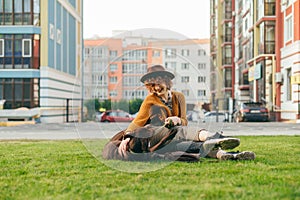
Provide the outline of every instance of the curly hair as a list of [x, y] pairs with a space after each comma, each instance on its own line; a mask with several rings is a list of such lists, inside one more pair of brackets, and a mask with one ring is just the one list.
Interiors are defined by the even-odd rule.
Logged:
[[170, 90], [173, 84], [170, 78], [171, 77], [165, 76], [163, 77], [159, 76], [155, 76], [157, 77], [152, 77], [144, 81], [144, 83], [147, 89], [151, 92], [155, 91], [154, 90], [155, 85], [164, 83], [167, 87], [168, 90]]

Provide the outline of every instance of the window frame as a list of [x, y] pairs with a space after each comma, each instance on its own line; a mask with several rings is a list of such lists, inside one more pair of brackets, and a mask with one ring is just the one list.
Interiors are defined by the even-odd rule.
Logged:
[[293, 15], [291, 14], [287, 16], [284, 21], [285, 24], [284, 35], [285, 42], [291, 41], [293, 38]]
[[[32, 57], [32, 39], [22, 39], [22, 57], [28, 57], [28, 58]], [[25, 42], [29, 42], [29, 46], [28, 44], [29, 48], [29, 54], [25, 54]]]

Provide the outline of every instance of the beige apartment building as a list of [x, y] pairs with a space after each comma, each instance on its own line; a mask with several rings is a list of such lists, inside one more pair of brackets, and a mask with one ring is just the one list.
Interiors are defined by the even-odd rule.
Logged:
[[176, 77], [173, 82], [174, 84], [173, 89], [184, 93], [190, 110], [196, 109], [204, 103], [208, 103], [210, 98], [210, 86], [209, 71], [210, 67], [209, 54], [209, 39], [180, 40], [170, 39], [160, 39], [131, 36], [119, 38], [99, 38], [84, 40], [85, 52], [84, 89], [84, 99], [90, 99], [95, 98], [100, 100], [110, 99], [114, 101], [118, 101], [122, 99], [132, 99], [136, 98], [145, 99], [147, 92], [140, 81], [140, 77], [147, 72], [147, 67], [156, 64], [161, 64], [174, 73]]

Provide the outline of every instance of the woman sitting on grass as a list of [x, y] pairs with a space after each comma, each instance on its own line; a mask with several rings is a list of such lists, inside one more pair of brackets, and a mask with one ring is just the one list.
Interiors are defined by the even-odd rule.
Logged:
[[228, 153], [223, 150], [236, 148], [240, 144], [240, 140], [236, 138], [226, 137], [219, 133], [212, 134], [205, 130], [201, 130], [196, 132], [191, 132], [187, 131], [188, 122], [186, 116], [186, 104], [184, 95], [180, 92], [175, 91], [171, 91], [172, 84], [172, 80], [175, 76], [170, 72], [166, 71], [164, 67], [160, 65], [155, 65], [147, 69], [149, 70], [141, 79], [149, 93], [143, 102], [136, 118], [131, 122], [126, 130], [122, 131], [113, 137], [109, 143], [105, 147], [103, 153], [103, 158], [108, 159], [139, 160], [160, 159], [181, 160], [186, 161], [197, 160], [201, 157], [208, 157], [217, 158], [221, 160], [251, 160], [255, 158], [255, 153], [247, 151], [238, 153]]

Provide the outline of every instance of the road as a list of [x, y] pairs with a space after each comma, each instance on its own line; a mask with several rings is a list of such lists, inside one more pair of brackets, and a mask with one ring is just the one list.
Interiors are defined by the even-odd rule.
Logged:
[[[16, 140], [21, 139], [44, 140], [56, 140], [79, 139], [99, 139], [110, 138], [117, 132], [126, 128], [129, 123], [105, 123], [87, 122], [85, 123], [74, 123], [52, 124], [43, 124], [27, 125], [11, 127], [0, 127], [0, 140]], [[188, 127], [192, 131], [198, 130], [204, 128], [212, 132], [219, 131], [223, 131], [224, 135], [238, 136], [245, 135], [300, 135], [300, 123], [282, 123], [278, 122], [256, 123], [244, 123], [200, 123], [190, 122]]]

